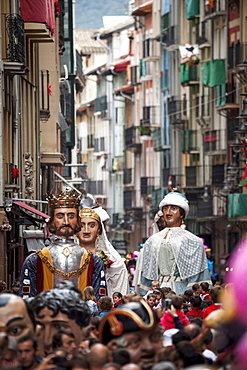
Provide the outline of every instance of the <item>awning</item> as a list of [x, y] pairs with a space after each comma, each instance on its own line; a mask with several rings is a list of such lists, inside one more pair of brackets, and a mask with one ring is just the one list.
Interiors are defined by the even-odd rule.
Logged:
[[112, 64], [113, 67], [114, 65], [114, 70], [117, 72], [125, 71], [126, 70], [128, 65], [130, 65], [130, 60], [128, 59], [121, 59], [123, 60], [119, 60]]
[[20, 201], [13, 201], [13, 204], [15, 204], [22, 208], [23, 208], [31, 212], [44, 218], [45, 219], [49, 219], [50, 217], [50, 216], [30, 206]]
[[149, 13], [151, 13], [153, 4], [153, 0], [149, 0], [151, 1], [148, 1], [142, 4], [138, 7], [133, 10], [131, 15], [134, 16], [144, 16]]
[[55, 23], [54, 4], [54, 0], [22, 0], [20, 1], [20, 5], [21, 17], [23, 18], [24, 22], [41, 23], [45, 23], [48, 29], [50, 29], [51, 32], [54, 36], [55, 32]]
[[131, 95], [132, 94], [134, 94], [134, 86], [130, 85], [124, 85], [118, 88], [114, 89], [114, 93], [118, 94], [119, 93], [122, 91], [123, 93]]

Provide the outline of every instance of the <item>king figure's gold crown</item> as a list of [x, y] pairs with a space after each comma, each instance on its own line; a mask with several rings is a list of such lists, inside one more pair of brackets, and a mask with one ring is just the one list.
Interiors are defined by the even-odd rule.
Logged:
[[47, 199], [50, 207], [54, 208], [52, 209], [59, 208], [79, 208], [82, 197], [82, 194], [77, 193], [74, 189], [69, 191], [58, 191], [56, 195], [48, 193], [47, 195]]

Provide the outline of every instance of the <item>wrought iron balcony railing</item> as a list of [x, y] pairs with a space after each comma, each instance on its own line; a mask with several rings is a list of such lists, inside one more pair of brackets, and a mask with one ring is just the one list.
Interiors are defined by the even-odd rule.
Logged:
[[226, 150], [227, 146], [226, 135], [226, 130], [211, 130], [213, 131], [208, 131], [204, 133], [204, 152], [206, 153], [214, 151], [217, 151]]
[[144, 106], [143, 109], [143, 118], [141, 121], [141, 125], [158, 125], [160, 120], [159, 107], [157, 106]]
[[6, 53], [4, 57], [3, 55], [3, 60], [10, 62], [25, 63], [25, 53], [24, 30], [24, 22], [19, 14], [3, 14], [5, 23], [6, 41]]
[[209, 6], [208, 2], [205, 2], [205, 9], [204, 7], [205, 16], [215, 15], [225, 13], [227, 10], [227, 3], [226, 1], [218, 0], [214, 0], [212, 8], [211, 6]]
[[132, 127], [126, 128], [125, 131], [125, 145], [126, 147], [130, 147], [136, 145], [137, 143], [137, 128], [133, 126]]
[[125, 170], [124, 168], [124, 173], [123, 182], [125, 185], [133, 183], [132, 182], [132, 168], [126, 168]]
[[232, 43], [230, 47], [228, 49], [228, 68], [231, 69], [235, 68], [238, 64], [243, 63], [247, 56], [247, 42], [243, 43], [239, 41], [236, 43]]

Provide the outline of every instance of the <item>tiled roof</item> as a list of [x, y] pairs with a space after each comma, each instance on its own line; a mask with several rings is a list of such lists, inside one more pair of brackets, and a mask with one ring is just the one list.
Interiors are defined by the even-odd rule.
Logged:
[[88, 30], [76, 29], [75, 32], [75, 39], [76, 49], [83, 54], [98, 53], [105, 53], [106, 49], [96, 40], [91, 37], [98, 31], [96, 30]]

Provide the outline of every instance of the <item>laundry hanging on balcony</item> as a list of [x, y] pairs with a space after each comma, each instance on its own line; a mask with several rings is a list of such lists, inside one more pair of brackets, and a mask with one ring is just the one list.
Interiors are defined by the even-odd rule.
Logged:
[[216, 87], [216, 97], [215, 106], [217, 107], [225, 105], [226, 101], [226, 73], [225, 60], [223, 59], [215, 59], [215, 60], [207, 62], [203, 64], [202, 73], [202, 82], [204, 86], [215, 87]]
[[203, 64], [202, 73], [202, 79], [203, 85], [211, 87], [219, 86], [226, 83], [226, 79], [225, 60], [223, 59], [215, 59], [215, 60], [207, 62]]
[[200, 15], [200, 0], [186, 0], [185, 3], [185, 13], [186, 19], [192, 19], [196, 16]]

